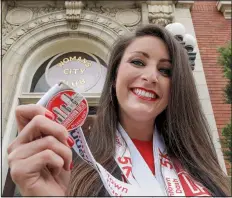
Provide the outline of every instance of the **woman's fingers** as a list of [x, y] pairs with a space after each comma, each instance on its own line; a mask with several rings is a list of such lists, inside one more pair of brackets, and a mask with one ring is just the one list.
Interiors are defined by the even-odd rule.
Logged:
[[18, 127], [18, 131], [21, 132], [22, 129], [37, 115], [45, 115], [47, 111], [48, 112], [51, 114], [53, 114], [46, 109], [46, 108], [40, 105], [34, 104], [29, 104], [27, 105], [23, 105], [17, 106], [15, 111], [16, 119]]
[[8, 148], [8, 154], [10, 154], [13, 150], [21, 145], [35, 140], [42, 137], [47, 136], [53, 136], [62, 143], [68, 146], [67, 139], [68, 141], [68, 132], [65, 127], [53, 121], [48, 119], [45, 117], [41, 115], [37, 115], [29, 122], [19, 134], [17, 138], [12, 142]]
[[19, 160], [31, 157], [32, 156], [47, 149], [51, 150], [57, 154], [57, 155], [61, 156], [64, 162], [64, 166], [65, 170], [69, 171], [70, 169], [70, 165], [72, 161], [72, 153], [71, 149], [66, 146], [52, 136], [47, 136], [43, 138], [41, 138], [36, 140], [22, 145], [16, 149], [11, 152], [8, 157], [8, 162], [10, 166], [12, 162], [16, 160]]
[[8, 148], [8, 158], [12, 179], [18, 186], [22, 195], [46, 195], [51, 194], [64, 195], [70, 178], [70, 165], [72, 161], [72, 153], [69, 147], [70, 141], [68, 141], [68, 132], [65, 127], [53, 121], [55, 116], [45, 108], [39, 105], [22, 105], [16, 108], [16, 116], [19, 132], [17, 138], [12, 142]]
[[[31, 184], [36, 181], [40, 177], [41, 173], [42, 170], [48, 168], [48, 167], [53, 170], [52, 174], [57, 175], [63, 170], [64, 161], [61, 157], [51, 150], [47, 149], [43, 151], [32, 156], [28, 158], [16, 161], [11, 165], [11, 176], [14, 182], [18, 183], [22, 183], [19, 181], [23, 181], [28, 179], [26, 178], [31, 178]], [[50, 173], [48, 171], [47, 174], [47, 178], [48, 177]]]

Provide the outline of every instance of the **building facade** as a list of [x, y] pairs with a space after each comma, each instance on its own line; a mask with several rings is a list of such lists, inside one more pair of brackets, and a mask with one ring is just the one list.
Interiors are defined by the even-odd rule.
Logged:
[[[231, 104], [226, 104], [225, 100], [224, 89], [227, 83], [229, 83], [227, 79], [223, 77], [223, 67], [218, 64], [218, 60], [219, 54], [217, 50], [219, 47], [224, 46], [231, 40], [231, 2], [227, 1], [222, 2], [206, 1], [202, 1], [198, 2], [195, 2], [192, 8], [191, 13], [192, 19], [201, 56], [207, 84], [208, 88], [214, 115], [219, 136], [221, 136], [222, 129], [229, 123], [231, 122]], [[231, 163], [226, 162], [226, 164], [228, 175], [231, 175]], [[220, 9], [223, 12], [219, 12]]]
[[[9, 175], [7, 160], [7, 147], [17, 135], [17, 131], [14, 112], [16, 106], [23, 104], [36, 103], [41, 97], [56, 81], [63, 80], [71, 86], [80, 90], [87, 99], [90, 107], [87, 121], [83, 127], [86, 132], [90, 129], [98, 103], [107, 70], [107, 64], [112, 45], [120, 37], [134, 31], [138, 26], [151, 23], [165, 26], [173, 22], [180, 22], [185, 26], [186, 32], [197, 38], [195, 68], [193, 73], [201, 104], [212, 131], [213, 140], [221, 167], [226, 173], [226, 168], [219, 140], [219, 135], [223, 124], [219, 122], [221, 112], [214, 109], [219, 104], [212, 94], [214, 89], [212, 77], [210, 77], [210, 66], [208, 60], [206, 38], [202, 37], [205, 20], [200, 17], [210, 18], [210, 13], [202, 15], [199, 7], [201, 5], [193, 1], [64, 1], [60, 0], [42, 1], [30, 1], [16, 0], [14, 1], [2, 1], [2, 97], [2, 165], [2, 188], [5, 195], [12, 196], [15, 188]], [[223, 21], [224, 25], [228, 26], [230, 22], [231, 3], [212, 1], [211, 4], [205, 4], [205, 9], [212, 8], [215, 13], [215, 20]], [[229, 112], [229, 107], [225, 105], [225, 111]], [[225, 40], [220, 40], [219, 44], [223, 44]], [[231, 115], [229, 115], [224, 119], [229, 119]], [[221, 74], [220, 68], [217, 72]], [[217, 54], [215, 54], [215, 64]], [[210, 29], [210, 23], [207, 23]], [[219, 26], [218, 33], [221, 30]]]

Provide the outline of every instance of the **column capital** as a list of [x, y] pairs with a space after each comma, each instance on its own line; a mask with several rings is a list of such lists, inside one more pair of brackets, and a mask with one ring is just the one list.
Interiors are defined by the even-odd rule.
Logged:
[[217, 1], [216, 5], [218, 10], [223, 13], [223, 14], [226, 20], [227, 19], [231, 19], [231, 1]]
[[80, 19], [81, 12], [84, 6], [84, 3], [81, 1], [65, 1], [66, 15], [66, 20], [69, 22], [71, 29], [76, 29], [77, 27], [77, 25]]
[[175, 7], [178, 8], [187, 8], [191, 10], [192, 7], [194, 3], [194, 1], [185, 1], [175, 0], [174, 3], [175, 3]]
[[150, 23], [156, 24], [160, 25], [165, 26], [173, 22], [174, 14], [174, 5], [172, 1], [147, 1], [148, 9], [148, 18]]

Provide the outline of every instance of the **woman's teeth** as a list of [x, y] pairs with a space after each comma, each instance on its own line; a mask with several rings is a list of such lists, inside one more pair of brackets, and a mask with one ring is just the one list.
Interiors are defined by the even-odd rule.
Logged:
[[150, 92], [149, 92], [139, 89], [135, 88], [137, 89], [133, 89], [134, 93], [136, 93], [136, 94], [144, 97], [155, 98], [156, 98], [156, 95]]

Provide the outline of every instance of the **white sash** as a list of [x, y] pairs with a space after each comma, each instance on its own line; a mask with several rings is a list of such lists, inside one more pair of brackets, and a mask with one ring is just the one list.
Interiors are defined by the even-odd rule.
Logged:
[[[173, 165], [170, 160], [167, 156], [165, 152], [165, 148], [162, 139], [157, 130], [154, 130], [153, 139], [153, 152], [154, 156], [155, 172], [156, 176], [153, 175], [150, 169], [129, 137], [120, 124], [118, 126], [117, 136], [122, 136], [123, 138], [117, 138], [121, 141], [116, 141], [117, 144], [123, 145], [123, 139], [124, 139], [128, 147], [129, 148], [124, 148], [126, 151], [122, 157], [118, 149], [117, 150], [115, 158], [116, 161], [127, 180], [131, 184], [135, 184], [135, 179], [141, 189], [150, 191], [154, 193], [153, 195], [156, 193], [162, 196], [185, 196], [185, 194], [176, 172]], [[125, 168], [125, 164], [119, 163], [125, 158], [130, 159], [131, 157], [132, 165], [132, 171], [130, 177], [126, 174]], [[168, 191], [171, 187], [173, 189]], [[116, 146], [119, 147], [119, 145]]]
[[119, 123], [116, 133], [116, 152], [115, 159], [126, 179], [127, 183], [119, 180], [113, 176], [103, 167], [94, 159], [85, 139], [82, 129], [80, 127], [70, 131], [70, 135], [75, 141], [73, 148], [80, 157], [94, 168], [96, 169], [106, 189], [111, 196], [123, 197], [124, 196], [185, 196], [185, 194], [181, 183], [173, 165], [166, 152], [163, 140], [156, 129], [154, 130], [153, 139], [153, 149], [155, 169], [155, 177], [152, 173], [148, 166], [131, 140], [120, 124]]
[[82, 127], [79, 127], [69, 132], [69, 134], [75, 141], [73, 148], [78, 155], [86, 162], [90, 165], [97, 170], [104, 185], [104, 186], [110, 195], [111, 196], [116, 196], [120, 197], [127, 196], [158, 196], [161, 194], [154, 192], [156, 193], [149, 191], [144, 191], [136, 184], [132, 185], [132, 184], [125, 183], [119, 180], [113, 176], [103, 167], [94, 159], [85, 139], [83, 132], [81, 128]]

